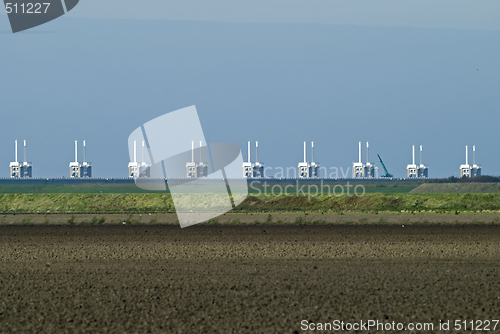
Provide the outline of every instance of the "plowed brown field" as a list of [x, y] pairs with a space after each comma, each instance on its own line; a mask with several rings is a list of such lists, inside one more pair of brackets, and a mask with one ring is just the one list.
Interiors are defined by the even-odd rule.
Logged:
[[500, 318], [500, 227], [480, 225], [443, 226], [435, 225], [408, 226], [260, 225], [200, 225], [182, 229], [175, 225], [27, 226], [0, 226], [0, 332], [67, 333], [302, 333], [301, 320], [316, 322], [375, 320], [387, 322], [432, 322], [437, 326], [440, 320], [475, 320], [496, 319]]

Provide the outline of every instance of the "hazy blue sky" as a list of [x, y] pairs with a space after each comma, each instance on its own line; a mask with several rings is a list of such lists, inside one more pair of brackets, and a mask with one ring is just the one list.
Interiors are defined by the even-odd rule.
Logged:
[[25, 33], [11, 34], [6, 15], [0, 16], [0, 57], [2, 128], [0, 137], [0, 176], [8, 176], [8, 163], [13, 160], [13, 141], [29, 139], [29, 160], [34, 162], [34, 176], [68, 176], [68, 164], [73, 158], [73, 141], [87, 139], [89, 160], [94, 162], [94, 176], [126, 176], [128, 159], [127, 138], [132, 131], [145, 122], [167, 112], [196, 104], [208, 141], [236, 143], [246, 155], [246, 140], [260, 141], [259, 157], [269, 166], [295, 166], [302, 158], [302, 141], [315, 141], [315, 157], [322, 165], [348, 168], [357, 157], [357, 141], [370, 141], [372, 163], [380, 153], [393, 175], [404, 176], [406, 164], [411, 162], [411, 145], [424, 145], [424, 162], [430, 165], [430, 177], [457, 175], [459, 164], [464, 162], [464, 145], [477, 145], [477, 156], [485, 174], [500, 175], [500, 159], [497, 154], [500, 101], [500, 34], [499, 5], [493, 1], [419, 1], [420, 6], [404, 1], [311, 1], [315, 6], [306, 6], [306, 2], [213, 1], [209, 7], [205, 1], [143, 1], [151, 7], [138, 8], [138, 2], [85, 0], [68, 15]]
[[74, 17], [98, 18], [141, 19], [162, 19], [231, 22], [300, 23], [317, 23], [371, 26], [427, 27], [500, 30], [500, 2], [493, 0], [472, 1], [468, 0], [309, 0], [184, 0], [144, 0], [139, 2], [134, 0], [81, 0], [78, 10], [69, 14]]

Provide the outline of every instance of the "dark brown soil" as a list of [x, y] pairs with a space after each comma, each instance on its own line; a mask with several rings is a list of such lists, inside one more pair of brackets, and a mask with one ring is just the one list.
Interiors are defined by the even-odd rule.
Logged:
[[172, 225], [32, 226], [12, 226], [0, 226], [0, 332], [67, 333], [95, 332], [104, 333], [293, 333], [302, 333], [301, 320], [314, 322], [376, 320], [387, 322], [432, 322], [437, 326], [440, 320], [473, 320], [498, 319], [500, 312], [500, 226], [400, 226], [355, 226], [311, 225], [307, 226], [225, 225], [194, 226], [184, 229]]

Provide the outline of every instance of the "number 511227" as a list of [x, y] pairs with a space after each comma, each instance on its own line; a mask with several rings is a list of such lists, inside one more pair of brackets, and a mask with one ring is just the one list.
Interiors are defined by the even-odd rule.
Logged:
[[16, 13], [25, 14], [43, 14], [47, 13], [47, 11], [50, 5], [50, 3], [23, 3], [19, 4], [15, 3], [6, 3], [6, 10], [7, 14], [13, 13], [18, 14]]

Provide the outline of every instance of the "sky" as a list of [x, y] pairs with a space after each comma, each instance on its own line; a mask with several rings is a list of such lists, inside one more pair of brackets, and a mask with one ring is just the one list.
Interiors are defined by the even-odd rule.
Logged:
[[500, 3], [495, 0], [472, 1], [468, 0], [341, 0], [214, 0], [146, 0], [139, 2], [132, 0], [82, 0], [77, 11], [70, 12], [72, 17], [130, 19], [157, 19], [224, 22], [279, 23], [317, 23], [343, 25], [444, 28], [475, 29], [500, 30]]
[[497, 153], [500, 98], [500, 16], [500, 4], [495, 1], [220, 1], [146, 1], [139, 3], [126, 0], [85, 0], [63, 17], [26, 32], [11, 34], [6, 15], [0, 16], [0, 87], [2, 126], [0, 135], [0, 177], [8, 177], [8, 163], [14, 159], [14, 140], [28, 139], [28, 160], [34, 163], [34, 177], [67, 177], [75, 140], [87, 140], [87, 157], [93, 164], [95, 177], [127, 177], [128, 150], [127, 139], [131, 132], [144, 123], [165, 113], [196, 104], [207, 141], [238, 144], [246, 157], [246, 142], [259, 140], [259, 159], [270, 167], [295, 167], [302, 158], [302, 141], [315, 141], [315, 160], [323, 166], [347, 170], [357, 158], [358, 141], [370, 141], [370, 161], [375, 162], [379, 153], [392, 175], [404, 177], [407, 163], [411, 163], [411, 145], [424, 145], [424, 159], [431, 177], [458, 176], [458, 166], [465, 161], [465, 145], [477, 145], [477, 162], [483, 165], [483, 174], [500, 175], [500, 159]]

